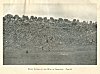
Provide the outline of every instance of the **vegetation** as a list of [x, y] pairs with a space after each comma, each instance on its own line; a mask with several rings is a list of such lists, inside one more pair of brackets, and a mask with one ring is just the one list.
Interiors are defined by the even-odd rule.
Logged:
[[[24, 15], [21, 17], [20, 17], [17, 15], [14, 16], [10, 14], [8, 14], [3, 17], [3, 34], [4, 46], [4, 50], [7, 50], [8, 48], [13, 49], [21, 49], [25, 50], [28, 55], [30, 53], [29, 50], [34, 52], [38, 50], [38, 52], [41, 51], [49, 51], [47, 52], [54, 51], [62, 50], [66, 51], [68, 49], [65, 49], [70, 47], [74, 49], [74, 47], [77, 48], [79, 47], [94, 46], [96, 47], [97, 43], [97, 22], [92, 23], [94, 22], [90, 21], [91, 22], [82, 21], [84, 22], [79, 22], [79, 20], [75, 19], [72, 20], [74, 21], [71, 21], [67, 19], [59, 18], [60, 19], [55, 19], [52, 17], [49, 18], [51, 19], [47, 19], [47, 17], [39, 17], [31, 16], [29, 19], [29, 17]], [[88, 51], [88, 48], [84, 48], [86, 49], [81, 49], [83, 50], [87, 49]], [[96, 50], [96, 49], [97, 48], [93, 49]]]

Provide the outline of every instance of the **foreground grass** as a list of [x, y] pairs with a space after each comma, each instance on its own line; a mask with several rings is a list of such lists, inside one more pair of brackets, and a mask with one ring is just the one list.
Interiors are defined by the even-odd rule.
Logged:
[[[34, 48], [30, 49], [12, 49], [10, 48], [6, 49], [4, 54], [7, 54], [4, 57], [4, 64], [7, 65], [96, 65], [97, 63], [96, 52], [95, 48], [97, 47], [89, 46], [87, 46], [83, 47], [81, 46], [76, 48], [72, 47], [68, 48], [67, 47], [63, 49], [55, 50], [47, 51], [49, 50], [34, 50]], [[26, 50], [29, 50], [27, 54], [26, 51]]]

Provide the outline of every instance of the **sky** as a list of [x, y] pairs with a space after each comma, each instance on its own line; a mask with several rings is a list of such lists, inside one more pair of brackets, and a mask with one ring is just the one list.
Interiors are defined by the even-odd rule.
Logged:
[[40, 3], [42, 4], [35, 3], [33, 4], [26, 4], [26, 6], [23, 5], [25, 4], [4, 4], [3, 8], [4, 12], [3, 11], [4, 15], [9, 14], [14, 14], [12, 15], [18, 14], [16, 15], [22, 16], [24, 14], [29, 16], [33, 15], [31, 16], [35, 16], [39, 17], [39, 16], [43, 17], [47, 17], [50, 18], [48, 17], [61, 18], [67, 18], [71, 20], [75, 18], [76, 19], [82, 20], [85, 21], [97, 21], [97, 6], [94, 4], [62, 4], [58, 3], [54, 4], [48, 4], [44, 3], [46, 4]]

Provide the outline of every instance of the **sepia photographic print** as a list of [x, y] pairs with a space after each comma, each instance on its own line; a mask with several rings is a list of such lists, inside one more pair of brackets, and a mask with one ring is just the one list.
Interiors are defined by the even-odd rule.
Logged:
[[59, 3], [53, 4], [44, 4], [46, 3], [38, 4], [40, 3], [29, 4], [26, 2], [23, 4], [4, 4], [3, 7], [3, 15], [4, 13], [2, 20], [3, 18], [3, 65], [97, 65], [97, 8], [96, 4], [63, 4]]

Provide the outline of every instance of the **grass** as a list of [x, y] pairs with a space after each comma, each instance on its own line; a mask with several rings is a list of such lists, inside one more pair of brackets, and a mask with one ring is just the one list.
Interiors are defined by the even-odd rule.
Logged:
[[[50, 50], [52, 51], [44, 50], [34, 50], [34, 48], [30, 49], [9, 49], [11, 48], [6, 49], [4, 54], [6, 54], [4, 57], [4, 64], [7, 65], [95, 65], [97, 64], [96, 51], [93, 46], [89, 46], [83, 47], [82, 46], [75, 48], [71, 47], [67, 49], [67, 46], [65, 49], [61, 50]], [[29, 50], [28, 54], [27, 52], [26, 54], [26, 50]]]

